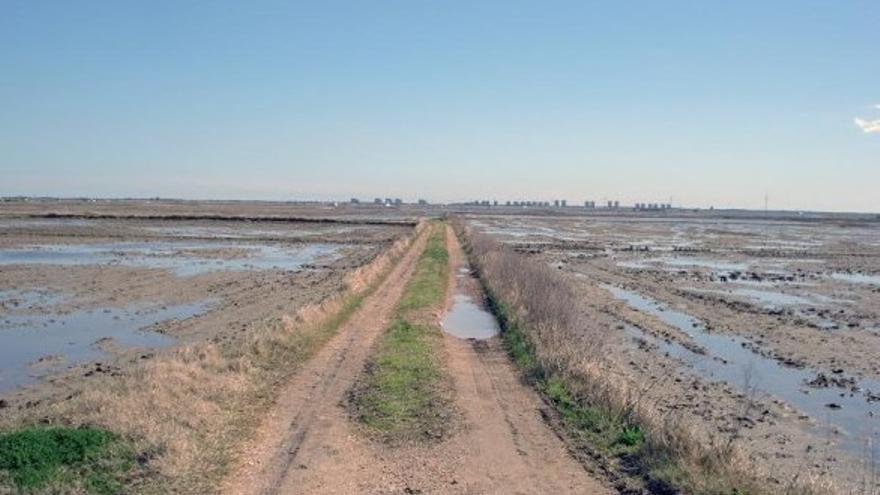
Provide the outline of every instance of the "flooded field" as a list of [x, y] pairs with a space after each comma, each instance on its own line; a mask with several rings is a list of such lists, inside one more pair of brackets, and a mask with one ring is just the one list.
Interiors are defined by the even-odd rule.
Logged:
[[6, 311], [0, 320], [0, 394], [33, 382], [38, 378], [72, 364], [109, 358], [108, 346], [122, 346], [135, 349], [165, 347], [173, 344], [176, 339], [157, 331], [159, 325], [170, 325], [178, 321], [198, 316], [211, 308], [210, 302], [146, 308], [134, 307], [99, 308], [82, 309], [63, 313], [43, 312], [36, 314], [22, 314]]
[[15, 211], [0, 211], [0, 405], [20, 408], [86, 387], [91, 375], [122, 373], [126, 362], [147, 359], [164, 350], [207, 340], [229, 346], [238, 345], [252, 322], [295, 314], [300, 307], [323, 300], [343, 289], [346, 273], [369, 262], [386, 247], [410, 231], [409, 223], [339, 223], [328, 221], [266, 221], [193, 219], [190, 212], [173, 211], [171, 217], [129, 218], [143, 215], [145, 211], [123, 209], [120, 218], [51, 218], [23, 216]]
[[831, 477], [844, 488], [862, 483], [880, 455], [880, 291], [880, 221], [835, 218], [804, 221], [794, 218], [764, 219], [666, 218], [662, 215], [580, 216], [470, 215], [470, 225], [571, 276], [583, 292], [584, 311], [607, 323], [615, 348], [611, 358], [635, 383], [659, 383], [648, 395], [660, 411], [687, 411], [709, 432], [738, 439], [756, 459], [783, 478], [802, 471]]
[[179, 276], [191, 276], [218, 270], [263, 270], [268, 269], [297, 270], [305, 264], [320, 261], [329, 262], [334, 260], [344, 245], [308, 244], [281, 247], [272, 245], [215, 242], [167, 241], [148, 242], [120, 242], [85, 244], [46, 244], [0, 249], [0, 265], [119, 265], [170, 270]]

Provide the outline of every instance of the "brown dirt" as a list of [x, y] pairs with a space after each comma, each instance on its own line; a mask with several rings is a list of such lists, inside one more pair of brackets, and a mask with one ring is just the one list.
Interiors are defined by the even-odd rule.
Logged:
[[[345, 410], [346, 393], [360, 374], [374, 341], [381, 334], [424, 245], [424, 237], [406, 255], [376, 293], [369, 297], [360, 311], [340, 331], [338, 335], [286, 387], [252, 444], [243, 453], [240, 464], [224, 486], [224, 493], [320, 493], [324, 494], [383, 493], [525, 494], [530, 493], [611, 493], [567, 453], [565, 445], [542, 419], [540, 399], [521, 382], [497, 339], [472, 342], [445, 335], [445, 370], [454, 386], [455, 402], [462, 423], [439, 444], [426, 445], [412, 444], [390, 447], [362, 435]], [[459, 244], [450, 231], [449, 242], [452, 275], [465, 263]]]

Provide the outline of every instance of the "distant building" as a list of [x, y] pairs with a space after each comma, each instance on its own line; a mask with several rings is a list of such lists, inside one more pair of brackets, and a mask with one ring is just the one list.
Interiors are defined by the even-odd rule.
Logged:
[[394, 205], [399, 206], [403, 204], [403, 203], [402, 199], [398, 198], [395, 198], [394, 201]]
[[567, 200], [562, 199], [560, 202], [561, 207], [567, 207]]
[[428, 202], [426, 200], [422, 199], [418, 199], [418, 205], [423, 205], [421, 206], [428, 205]]
[[375, 198], [374, 199], [373, 203], [379, 205], [383, 204], [383, 202], [382, 198], [377, 198], [379, 197]]
[[355, 198], [351, 198], [350, 201], [351, 204], [358, 204], [360, 203], [359, 199]]

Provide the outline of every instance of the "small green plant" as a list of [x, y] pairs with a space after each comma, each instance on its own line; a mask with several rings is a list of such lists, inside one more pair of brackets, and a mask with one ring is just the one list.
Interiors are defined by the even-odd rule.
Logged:
[[33, 492], [44, 489], [54, 492], [63, 492], [83, 490], [89, 493], [104, 494], [118, 493], [122, 486], [122, 480], [134, 465], [134, 450], [114, 433], [94, 427], [71, 428], [67, 427], [29, 427], [0, 435], [0, 468], [15, 487], [24, 492]]
[[644, 443], [646, 438], [643, 430], [637, 425], [633, 425], [629, 426], [624, 426], [619, 433], [615, 443], [617, 445], [622, 445], [628, 447], [635, 447]]

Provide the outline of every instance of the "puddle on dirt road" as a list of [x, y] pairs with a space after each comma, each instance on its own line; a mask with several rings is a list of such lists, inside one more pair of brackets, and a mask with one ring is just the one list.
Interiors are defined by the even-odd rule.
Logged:
[[456, 279], [456, 292], [453, 296], [453, 304], [441, 321], [441, 327], [446, 333], [462, 339], [489, 339], [499, 334], [500, 328], [496, 319], [483, 305], [477, 302], [470, 296], [464, 293], [462, 286], [469, 283], [477, 284], [469, 267], [461, 267], [457, 270]]
[[863, 456], [866, 440], [873, 437], [875, 443], [880, 441], [880, 401], [868, 401], [870, 393], [880, 393], [880, 381], [865, 379], [858, 380], [859, 389], [855, 390], [836, 387], [812, 388], [805, 384], [820, 375], [815, 369], [787, 367], [775, 359], [750, 351], [751, 343], [744, 338], [707, 332], [699, 320], [685, 313], [671, 309], [650, 298], [635, 292], [611, 286], [603, 286], [616, 297], [635, 309], [655, 316], [662, 321], [683, 331], [709, 352], [707, 356], [695, 353], [676, 343], [657, 339], [633, 327], [626, 332], [657, 345], [660, 351], [689, 364], [689, 370], [704, 378], [725, 382], [745, 392], [746, 388], [753, 387], [764, 393], [782, 400], [821, 423], [826, 423], [842, 433], [837, 438], [842, 448], [857, 456]]
[[171, 320], [181, 320], [202, 314], [209, 309], [211, 301], [147, 309], [134, 307], [79, 310], [62, 314], [20, 314], [0, 316], [0, 394], [32, 382], [48, 373], [76, 363], [97, 360], [107, 356], [99, 345], [107, 339], [112, 339], [112, 344], [130, 347], [161, 347], [173, 344], [176, 339], [148, 329], [154, 325]]
[[480, 305], [474, 302], [472, 298], [464, 294], [455, 294], [452, 307], [442, 320], [441, 325], [445, 332], [462, 339], [489, 339], [499, 334], [500, 328], [494, 316]]
[[[341, 246], [329, 244], [312, 244], [279, 247], [270, 245], [202, 242], [113, 242], [115, 243], [42, 245], [0, 250], [0, 265], [63, 265], [112, 264], [150, 268], [169, 269], [179, 276], [191, 276], [219, 270], [257, 270], [272, 269], [295, 270], [319, 258], [335, 259]], [[233, 254], [225, 253], [217, 254], [217, 250], [231, 250]]]

